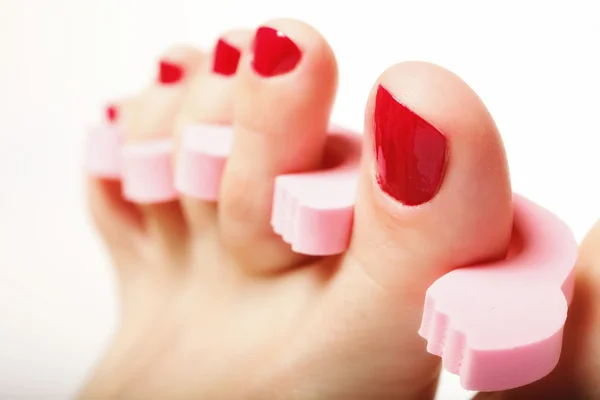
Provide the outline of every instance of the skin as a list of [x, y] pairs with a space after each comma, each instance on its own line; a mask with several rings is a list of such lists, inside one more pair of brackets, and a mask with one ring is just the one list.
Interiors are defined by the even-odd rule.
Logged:
[[[127, 142], [133, 143], [172, 134], [177, 145], [183, 128], [194, 122], [233, 124], [234, 144], [224, 175], [219, 206], [184, 197], [175, 202], [156, 205], [130, 204], [120, 197], [120, 183], [88, 179], [90, 208], [117, 269], [122, 309], [121, 327], [111, 346], [80, 393], [80, 399], [242, 398], [257, 399], [334, 399], [371, 398], [428, 399], [434, 396], [440, 369], [439, 359], [425, 352], [425, 341], [417, 335], [425, 290], [435, 279], [454, 268], [504, 256], [509, 241], [512, 222], [511, 190], [505, 152], [495, 123], [480, 99], [460, 78], [439, 66], [423, 63], [400, 63], [389, 68], [376, 81], [366, 104], [364, 146], [351, 246], [344, 255], [315, 259], [294, 253], [270, 228], [269, 215], [275, 175], [318, 168], [337, 83], [337, 65], [328, 43], [311, 27], [295, 20], [274, 20], [265, 24], [286, 33], [304, 51], [300, 64], [290, 73], [269, 79], [256, 76], [251, 67], [252, 32], [236, 31], [222, 36], [244, 51], [235, 77], [225, 78], [211, 73], [212, 55], [188, 48], [176, 48], [163, 56], [184, 65], [187, 78], [173, 87], [152, 83], [137, 97], [120, 105]], [[417, 207], [406, 207], [386, 194], [376, 184], [372, 134], [375, 91], [379, 84], [444, 134], [451, 152], [442, 186], [432, 201]], [[576, 296], [569, 316], [562, 364], [547, 378], [529, 387], [505, 393], [480, 394], [478, 398], [572, 398], [600, 399], [599, 327], [600, 227], [596, 227], [582, 246], [577, 279]]]

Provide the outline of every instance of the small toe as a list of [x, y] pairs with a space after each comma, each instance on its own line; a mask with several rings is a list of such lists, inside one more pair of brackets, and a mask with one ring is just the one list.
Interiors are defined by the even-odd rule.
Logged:
[[[200, 147], [197, 143], [207, 143], [214, 147], [215, 142], [223, 141], [230, 144], [233, 118], [233, 105], [236, 82], [236, 73], [241, 55], [248, 47], [252, 37], [252, 31], [235, 30], [224, 33], [216, 42], [208, 62], [198, 69], [191, 82], [189, 89], [176, 120], [175, 128], [177, 155], [175, 188], [180, 192], [189, 227], [195, 235], [202, 235], [210, 227], [216, 226], [216, 208], [224, 164], [229, 146], [224, 147], [224, 154], [216, 154]], [[215, 130], [219, 137], [207, 137]]]
[[122, 175], [124, 196], [131, 201], [139, 204], [144, 214], [146, 229], [156, 233], [156, 237], [175, 247], [180, 246], [182, 242], [182, 235], [186, 235], [187, 229], [174, 185], [173, 156], [174, 151], [173, 136], [175, 121], [196, 70], [201, 67], [205, 59], [205, 54], [191, 47], [174, 47], [163, 54], [158, 62], [156, 79], [132, 101], [131, 108], [123, 120], [124, 144], [122, 152]]
[[131, 249], [143, 230], [143, 220], [142, 215], [138, 207], [124, 198], [122, 194], [122, 184], [120, 179], [121, 169], [120, 159], [122, 140], [122, 133], [121, 121], [129, 106], [130, 100], [123, 100], [106, 105], [101, 123], [90, 131], [86, 146], [86, 165], [87, 197], [92, 217], [104, 239], [108, 243], [111, 250], [124, 249]]

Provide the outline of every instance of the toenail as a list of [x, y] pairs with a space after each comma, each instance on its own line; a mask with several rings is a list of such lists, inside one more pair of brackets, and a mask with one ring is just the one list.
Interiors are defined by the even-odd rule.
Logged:
[[269, 27], [260, 27], [256, 33], [253, 45], [253, 68], [260, 76], [269, 77], [284, 74], [293, 70], [301, 59], [302, 53], [298, 46], [288, 37], [280, 31]]
[[183, 78], [184, 72], [183, 67], [180, 65], [169, 61], [161, 60], [159, 64], [159, 72], [158, 81], [163, 84], [173, 84], [179, 82]]
[[235, 74], [241, 54], [240, 50], [222, 39], [219, 39], [215, 47], [213, 67], [213, 72], [227, 76], [231, 76]]
[[108, 121], [112, 123], [116, 122], [118, 115], [117, 108], [113, 105], [108, 105], [105, 111], [106, 115], [107, 122]]
[[436, 195], [442, 182], [446, 160], [446, 137], [434, 127], [397, 100], [390, 92], [380, 85], [377, 90], [374, 117], [375, 133], [374, 137], [377, 167], [377, 180], [382, 190], [402, 203], [409, 206], [419, 205], [429, 201]]

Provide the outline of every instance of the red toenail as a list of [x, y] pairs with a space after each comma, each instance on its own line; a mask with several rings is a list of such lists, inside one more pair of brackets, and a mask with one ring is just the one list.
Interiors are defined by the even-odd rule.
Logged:
[[109, 105], [106, 109], [106, 119], [110, 122], [115, 122], [117, 119], [118, 115], [117, 108], [113, 105]]
[[283, 33], [275, 29], [268, 27], [260, 27], [256, 33], [253, 46], [253, 54], [254, 52], [253, 64], [254, 70], [261, 76], [269, 77], [286, 73], [292, 71], [301, 59], [302, 53], [298, 46], [288, 37]]
[[179, 82], [183, 78], [184, 72], [183, 68], [181, 65], [167, 61], [161, 60], [159, 64], [159, 74], [158, 79], [160, 83], [165, 84], [173, 84]]
[[214, 53], [214, 57], [213, 72], [223, 75], [230, 76], [235, 74], [241, 54], [240, 50], [230, 44], [222, 39], [219, 39], [216, 45]]
[[444, 135], [426, 121], [403, 105], [388, 91], [380, 85], [377, 91], [374, 115], [375, 135], [374, 139], [378, 171], [377, 180], [381, 188], [391, 196], [406, 205], [417, 205], [430, 201], [438, 191], [442, 181], [446, 160], [446, 139]]

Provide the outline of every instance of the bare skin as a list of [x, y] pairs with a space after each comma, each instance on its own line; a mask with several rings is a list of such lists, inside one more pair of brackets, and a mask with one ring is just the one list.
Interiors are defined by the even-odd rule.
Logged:
[[[377, 80], [367, 102], [365, 117], [365, 141], [350, 249], [344, 255], [314, 259], [294, 253], [270, 228], [269, 215], [275, 175], [319, 167], [337, 81], [337, 68], [332, 50], [316, 30], [296, 20], [275, 20], [264, 24], [288, 35], [302, 50], [302, 58], [294, 70], [274, 77], [261, 77], [252, 69], [252, 31], [227, 32], [223, 37], [243, 52], [235, 76], [221, 76], [212, 70], [214, 55], [190, 48], [169, 49], [162, 58], [183, 67], [184, 77], [175, 84], [152, 83], [136, 97], [119, 106], [129, 144], [172, 135], [176, 140], [187, 125], [197, 122], [233, 124], [235, 137], [217, 205], [184, 197], [175, 202], [154, 205], [130, 204], [121, 198], [120, 183], [89, 178], [89, 199], [93, 216], [112, 256], [119, 278], [122, 313], [121, 325], [112, 346], [80, 393], [81, 399], [430, 399], [435, 394], [440, 368], [439, 359], [425, 352], [425, 342], [417, 335], [425, 290], [435, 279], [452, 269], [478, 261], [502, 257], [509, 242], [512, 223], [511, 191], [505, 152], [495, 123], [479, 98], [459, 77], [440, 67], [424, 63], [400, 63], [389, 68]], [[442, 182], [433, 199], [417, 207], [404, 205], [383, 191], [377, 182], [373, 137], [373, 118], [379, 84], [444, 135], [449, 145], [449, 153]], [[530, 387], [507, 393], [479, 394], [499, 398], [574, 398], [577, 389], [584, 399], [600, 398], [600, 311], [600, 227], [595, 228], [582, 247], [576, 298], [569, 318], [564, 356], [560, 366], [551, 376]]]

